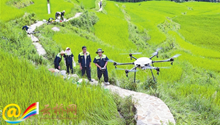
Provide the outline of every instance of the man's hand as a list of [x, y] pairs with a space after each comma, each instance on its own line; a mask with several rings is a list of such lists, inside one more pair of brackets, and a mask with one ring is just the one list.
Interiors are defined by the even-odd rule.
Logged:
[[80, 66], [80, 70], [82, 70], [82, 66]]
[[103, 67], [99, 67], [100, 71], [102, 68]]
[[90, 69], [91, 67], [91, 62], [89, 65]]
[[58, 66], [58, 69], [60, 69], [60, 66]]

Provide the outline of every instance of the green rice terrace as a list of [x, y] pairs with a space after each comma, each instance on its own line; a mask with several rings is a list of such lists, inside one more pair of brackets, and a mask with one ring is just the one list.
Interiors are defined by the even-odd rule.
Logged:
[[[202, 2], [191, 1], [189, 2], [155, 1], [129, 2], [123, 2], [115, 0], [103, 0], [101, 9], [97, 0], [2, 0], [0, 2], [0, 124], [9, 124], [3, 119], [4, 115], [3, 110], [6, 105], [13, 103], [19, 105], [22, 113], [33, 103], [39, 102], [39, 114], [31, 117], [19, 124], [23, 125], [30, 124], [60, 125], [75, 124], [83, 125], [92, 124], [127, 125], [152, 123], [152, 125], [168, 124], [185, 125], [220, 125], [220, 24], [220, 3]], [[109, 87], [104, 87], [100, 84], [105, 81], [102, 78], [98, 85], [94, 85], [81, 76], [80, 66], [78, 62], [78, 55], [82, 50], [82, 46], [86, 46], [92, 60], [95, 58], [97, 49], [102, 48], [109, 59], [121, 63], [132, 63], [136, 60], [130, 60], [129, 53], [142, 53], [133, 56], [137, 58], [144, 57], [151, 57], [154, 52], [160, 47], [158, 58], [154, 56], [153, 61], [168, 59], [179, 53], [181, 55], [175, 59], [172, 65], [168, 62], [154, 64], [155, 67], [166, 67], [160, 69], [160, 74], [156, 75], [157, 71], [153, 70], [154, 75], [157, 82], [152, 78], [151, 70], [144, 70], [138, 69], [138, 72], [130, 72], [127, 78], [124, 69], [130, 69], [134, 66], [117, 66], [119, 70], [116, 69], [112, 62], [108, 61]], [[66, 47], [70, 47], [77, 65], [73, 67], [75, 77], [65, 77], [68, 75], [59, 75], [48, 70], [54, 67], [54, 59], [61, 50], [66, 50]], [[54, 112], [50, 110], [50, 115], [45, 115], [42, 111], [48, 104], [51, 109], [57, 105], [62, 105], [66, 107], [71, 104], [77, 105], [77, 114], [65, 114], [61, 116], [66, 118], [61, 120]], [[140, 111], [137, 105], [145, 102], [143, 97], [149, 97], [148, 102], [144, 105], [152, 104], [154, 107], [159, 102], [164, 105], [156, 109], [166, 115], [153, 116], [156, 111], [150, 110], [151, 115], [147, 116], [139, 116]], [[57, 11], [62, 11], [65, 10], [65, 17], [66, 21], [60, 22], [46, 23], [50, 17], [54, 18]], [[95, 65], [92, 61], [91, 66], [91, 76], [94, 81], [98, 81], [97, 74], [97, 70]], [[34, 34], [29, 34], [21, 28], [26, 25], [31, 26], [38, 25], [34, 29]], [[63, 58], [60, 64], [61, 70], [67, 70]], [[152, 119], [159, 119], [160, 122], [153, 123]], [[48, 1], [50, 5], [50, 14], [48, 14]], [[136, 73], [136, 81], [134, 84], [134, 73]], [[126, 98], [120, 93], [127, 93]], [[143, 109], [147, 107], [142, 106], [143, 112], [149, 112]], [[19, 118], [8, 118], [13, 121]], [[117, 94], [110, 90], [118, 90]], [[150, 118], [145, 121], [143, 117]], [[46, 116], [53, 119], [45, 119]], [[144, 122], [137, 121], [141, 119]], [[140, 99], [135, 101], [134, 98]], [[163, 111], [167, 110], [168, 114]], [[171, 115], [168, 119], [167, 115]]]

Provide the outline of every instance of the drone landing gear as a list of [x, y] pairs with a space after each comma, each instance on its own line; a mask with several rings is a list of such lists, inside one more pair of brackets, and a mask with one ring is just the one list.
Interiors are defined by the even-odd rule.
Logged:
[[152, 69], [150, 69], [154, 82], [157, 83], [153, 73]]
[[[136, 72], [134, 72], [134, 83], [136, 83]], [[136, 71], [136, 68], [135, 69]]]

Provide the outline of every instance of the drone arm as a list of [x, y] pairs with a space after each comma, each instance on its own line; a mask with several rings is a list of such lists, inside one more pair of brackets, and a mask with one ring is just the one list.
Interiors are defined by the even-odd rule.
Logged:
[[149, 58], [151, 59], [157, 55], [154, 55]]
[[136, 58], [131, 54], [129, 54], [129, 55], [132, 61], [132, 58], [136, 60], [138, 59]]
[[171, 66], [174, 60], [175, 59], [171, 58], [170, 59], [159, 61], [152, 61], [152, 63], [167, 62], [171, 62]]
[[158, 67], [146, 66], [142, 68], [143, 70], [150, 69], [152, 72], [152, 69], [156, 70], [158, 75], [159, 75], [160, 69]]
[[114, 62], [114, 65], [116, 69], [117, 67], [115, 66], [120, 65], [134, 65], [134, 63], [118, 63]]
[[134, 63], [114, 63], [114, 65], [134, 65]]
[[151, 59], [156, 56], [158, 57], [158, 52], [155, 52], [155, 54], [149, 58]]
[[138, 59], [132, 56], [130, 56], [131, 58], [132, 60], [132, 58], [136, 60]]
[[[126, 75], [128, 78], [128, 73], [133, 71], [136, 72], [136, 70], [137, 66], [133, 67], [133, 68], [129, 70], [125, 70]], [[135, 75], [136, 75], [136, 74], [135, 73]]]

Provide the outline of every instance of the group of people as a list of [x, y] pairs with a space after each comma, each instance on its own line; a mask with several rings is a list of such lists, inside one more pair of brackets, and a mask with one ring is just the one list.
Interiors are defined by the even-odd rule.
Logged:
[[64, 21], [64, 18], [65, 10], [61, 11], [63, 12], [56, 12], [55, 15], [55, 19], [51, 17], [51, 18], [48, 19], [47, 24], [52, 23], [57, 20], [58, 21], [60, 22], [60, 20]]
[[61, 20], [65, 20], [64, 19], [65, 10], [61, 11], [63, 12], [56, 12], [55, 15], [55, 19], [58, 19], [59, 16]]
[[[108, 60], [109, 60], [107, 56], [103, 54], [105, 52], [101, 50], [103, 49], [98, 49], [96, 52], [97, 56], [94, 58], [93, 62], [97, 67], [97, 73], [99, 81], [103, 74], [104, 78], [105, 84], [109, 84], [108, 79], [108, 73], [107, 68]], [[80, 66], [80, 69], [82, 73], [82, 75], [83, 77], [86, 72], [87, 76], [87, 77], [90, 82], [93, 82], [91, 78], [91, 58], [90, 54], [87, 50], [86, 46], [83, 46], [82, 48], [82, 52], [79, 53], [78, 58], [78, 62]], [[73, 66], [72, 66], [74, 59], [74, 57], [72, 53], [70, 48], [68, 47], [67, 46], [66, 51], [62, 51], [56, 55], [54, 62], [55, 69], [60, 69], [60, 63], [62, 59], [63, 56], [65, 61], [65, 63], [67, 68], [67, 72], [69, 75], [69, 71], [70, 69], [72, 74], [73, 72]]]

